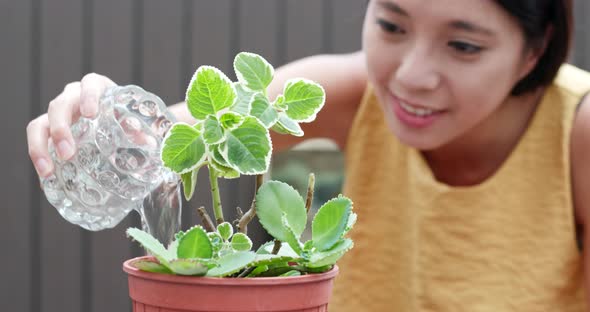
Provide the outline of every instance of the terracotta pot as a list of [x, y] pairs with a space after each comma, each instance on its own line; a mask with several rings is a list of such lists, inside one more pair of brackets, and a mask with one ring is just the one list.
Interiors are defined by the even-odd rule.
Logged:
[[141, 259], [147, 259], [151, 257], [141, 257], [124, 261], [123, 270], [128, 273], [129, 293], [133, 303], [133, 312], [151, 311], [168, 312], [206, 311], [261, 311], [265, 312], [276, 311], [284, 311], [295, 312], [299, 311], [312, 312], [327, 311], [333, 285], [333, 281], [338, 272], [337, 266], [325, 273], [291, 277], [238, 278], [191, 277], [152, 273], [142, 271], [132, 266], [132, 262]]

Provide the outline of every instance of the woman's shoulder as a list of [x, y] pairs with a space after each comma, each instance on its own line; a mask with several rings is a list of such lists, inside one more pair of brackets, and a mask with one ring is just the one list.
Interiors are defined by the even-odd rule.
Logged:
[[554, 81], [554, 85], [558, 86], [561, 89], [566, 91], [575, 96], [582, 97], [587, 94], [590, 90], [590, 72], [584, 70], [573, 65], [565, 63], [561, 67]]

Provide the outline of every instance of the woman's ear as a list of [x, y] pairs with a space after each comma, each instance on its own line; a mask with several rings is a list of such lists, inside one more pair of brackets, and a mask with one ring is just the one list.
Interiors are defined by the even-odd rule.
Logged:
[[549, 25], [545, 31], [545, 35], [543, 39], [540, 43], [526, 49], [526, 52], [523, 65], [521, 74], [519, 79], [522, 79], [530, 73], [534, 69], [538, 62], [545, 52], [549, 43], [554, 35], [554, 29], [553, 25]]

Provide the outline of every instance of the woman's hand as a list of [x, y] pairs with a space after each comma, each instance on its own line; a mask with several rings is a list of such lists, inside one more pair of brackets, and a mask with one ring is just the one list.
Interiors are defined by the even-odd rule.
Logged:
[[54, 166], [48, 151], [48, 142], [50, 138], [54, 144], [59, 158], [65, 160], [69, 159], [75, 154], [76, 148], [70, 128], [71, 124], [78, 120], [80, 116], [91, 118], [95, 117], [98, 112], [98, 102], [105, 89], [117, 85], [105, 76], [91, 73], [84, 76], [81, 81], [72, 82], [66, 85], [62, 93], [49, 103], [48, 112], [31, 121], [26, 128], [29, 155], [39, 176], [44, 178], [53, 172]]

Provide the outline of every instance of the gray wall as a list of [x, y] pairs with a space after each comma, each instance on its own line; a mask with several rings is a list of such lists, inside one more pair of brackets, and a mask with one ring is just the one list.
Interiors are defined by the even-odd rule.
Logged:
[[[125, 275], [120, 270], [123, 260], [139, 254], [140, 250], [125, 238], [124, 229], [139, 222], [134, 214], [115, 229], [96, 233], [86, 232], [65, 222], [45, 200], [38, 186], [38, 181], [27, 155], [25, 128], [29, 120], [46, 111], [48, 102], [60, 92], [67, 82], [77, 80], [85, 73], [93, 71], [107, 75], [120, 84], [138, 84], [159, 95], [169, 104], [181, 100], [191, 74], [200, 64], [211, 64], [231, 73], [231, 61], [236, 52], [245, 50], [260, 53], [276, 66], [291, 60], [318, 53], [354, 51], [360, 47], [360, 26], [366, 0], [209, 0], [0, 0], [0, 89], [5, 112], [1, 114], [2, 172], [0, 191], [4, 212], [0, 221], [1, 252], [0, 311], [130, 311]], [[226, 192], [236, 192], [239, 196], [225, 196], [225, 205], [246, 207], [252, 193], [252, 179], [242, 179], [222, 184]], [[584, 18], [580, 18], [574, 62], [586, 68], [590, 68], [590, 47]], [[184, 227], [197, 221], [194, 207], [204, 204], [211, 207], [206, 193], [199, 193], [185, 208], [183, 221]], [[577, 16], [582, 17], [590, 12], [588, 1], [578, 0]], [[201, 175], [199, 183], [206, 183], [207, 178]]]

